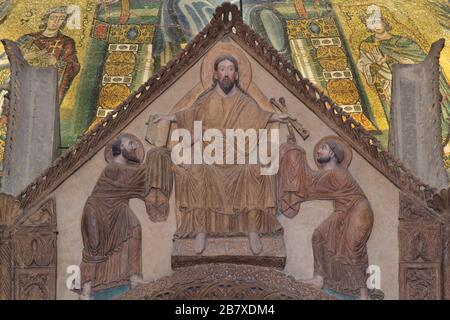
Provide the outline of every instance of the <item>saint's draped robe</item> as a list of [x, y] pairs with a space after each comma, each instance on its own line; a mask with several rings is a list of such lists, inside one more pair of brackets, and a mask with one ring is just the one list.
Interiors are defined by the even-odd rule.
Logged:
[[[192, 237], [201, 232], [205, 232], [210, 235], [247, 235], [251, 230], [263, 234], [275, 232], [282, 229], [275, 216], [275, 176], [260, 175], [260, 164], [244, 164], [190, 164], [176, 170], [176, 196], [178, 225], [175, 237]], [[221, 97], [214, 89], [202, 94], [191, 107], [175, 114], [178, 128], [187, 129], [194, 136], [194, 121], [202, 121], [203, 132], [211, 128], [220, 130], [225, 139], [227, 129], [253, 129], [257, 130], [266, 128], [272, 113], [261, 109], [255, 100], [240, 89], [232, 96]], [[249, 150], [247, 142], [246, 155]]]
[[314, 171], [307, 165], [305, 152], [300, 146], [282, 146], [279, 175], [280, 183], [280, 199], [282, 212], [289, 217], [295, 216], [298, 212], [302, 202], [310, 200], [334, 200], [334, 211], [328, 218], [315, 229], [312, 239], [314, 262], [314, 274], [322, 276], [326, 285], [341, 292], [354, 293], [361, 288], [366, 287], [368, 261], [367, 248], [366, 244], [371, 234], [373, 223], [373, 213], [369, 203], [361, 188], [346, 168], [340, 167], [336, 169]]
[[[129, 206], [129, 199], [136, 198], [145, 201], [147, 210], [152, 221], [161, 221], [162, 219], [154, 219], [155, 213], [150, 211], [155, 209], [155, 205], [159, 205], [159, 201], [155, 202], [155, 189], [159, 194], [159, 198], [165, 198], [167, 203], [170, 196], [172, 181], [171, 162], [168, 148], [156, 148], [149, 151], [144, 165], [125, 165], [112, 162], [106, 166], [87, 201], [84, 208], [81, 225], [83, 242], [83, 255], [80, 267], [81, 273], [81, 283], [92, 282], [92, 290], [96, 291], [121, 285], [128, 284], [131, 275], [141, 275], [142, 270], [141, 261], [141, 227], [137, 218]], [[167, 218], [168, 207], [163, 215]]]

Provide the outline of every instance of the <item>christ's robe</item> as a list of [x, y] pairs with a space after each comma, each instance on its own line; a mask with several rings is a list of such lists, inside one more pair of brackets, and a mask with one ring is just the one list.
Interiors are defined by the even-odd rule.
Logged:
[[[178, 224], [176, 237], [192, 237], [200, 233], [204, 232], [210, 235], [245, 235], [252, 231], [264, 234], [275, 232], [282, 229], [275, 216], [275, 176], [261, 175], [259, 164], [227, 164], [223, 164], [190, 164], [176, 170], [176, 188], [178, 215]], [[194, 136], [194, 121], [202, 121], [202, 132], [208, 129], [218, 129], [226, 137], [226, 129], [253, 129], [257, 130], [266, 128], [272, 113], [262, 109], [254, 99], [240, 89], [233, 95], [222, 97], [214, 89], [202, 94], [190, 108], [175, 113], [178, 128], [188, 130]]]
[[291, 211], [298, 211], [302, 202], [312, 200], [334, 200], [334, 212], [316, 228], [313, 234], [312, 241], [314, 260], [314, 275], [318, 275], [323, 277], [326, 285], [338, 291], [353, 294], [366, 286], [368, 262], [367, 245], [373, 226], [373, 212], [365, 194], [346, 168], [342, 167], [335, 169], [314, 171], [310, 169], [306, 161], [305, 151], [299, 145], [281, 151], [282, 155], [280, 163], [280, 192], [281, 210], [287, 212], [290, 217], [294, 215]]

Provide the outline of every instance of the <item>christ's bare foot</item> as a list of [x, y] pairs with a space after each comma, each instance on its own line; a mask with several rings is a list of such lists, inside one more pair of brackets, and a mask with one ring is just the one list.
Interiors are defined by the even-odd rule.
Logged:
[[88, 282], [83, 285], [81, 294], [79, 296], [79, 300], [90, 300], [91, 298], [91, 282]]
[[314, 276], [313, 278], [307, 279], [303, 279], [299, 280], [306, 284], [309, 284], [317, 288], [322, 289], [324, 283], [323, 278], [324, 277], [318, 276]]
[[250, 248], [254, 255], [257, 255], [261, 253], [263, 248], [262, 243], [260, 237], [257, 232], [250, 232], [249, 235], [249, 240]]
[[132, 275], [130, 278], [130, 285], [131, 289], [133, 289], [140, 285], [144, 284], [148, 283], [147, 282], [143, 280], [142, 276], [138, 275]]
[[206, 233], [202, 233], [204, 232], [197, 234], [195, 240], [195, 250], [197, 254], [200, 254], [205, 250], [206, 246]]

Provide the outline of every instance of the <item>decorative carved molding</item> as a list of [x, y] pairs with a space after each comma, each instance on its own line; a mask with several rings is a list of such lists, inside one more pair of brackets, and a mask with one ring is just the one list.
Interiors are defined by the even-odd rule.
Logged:
[[56, 209], [54, 201], [47, 201], [35, 212], [31, 215], [25, 217], [21, 223], [22, 226], [27, 227], [42, 227], [44, 226], [49, 227], [56, 226]]
[[56, 240], [57, 236], [56, 225], [56, 205], [54, 199], [49, 199], [41, 205], [31, 210], [29, 210], [21, 217], [16, 222], [12, 236], [13, 262], [15, 273], [15, 299], [21, 300], [36, 299], [56, 299], [56, 269], [57, 245]]
[[41, 232], [35, 232], [37, 233], [15, 234], [13, 243], [14, 253], [14, 265], [21, 268], [34, 267], [54, 267], [56, 264], [56, 237], [51, 233], [45, 234]]
[[428, 200], [428, 206], [440, 214], [437, 217], [441, 222], [447, 225], [450, 225], [450, 188], [446, 189], [442, 189], [439, 193], [432, 194], [434, 195]]
[[20, 202], [13, 196], [2, 193], [0, 193], [0, 232], [5, 229], [12, 224], [22, 211], [20, 207]]
[[437, 215], [435, 214], [426, 207], [420, 205], [412, 201], [408, 197], [402, 196], [400, 198], [400, 210], [399, 219], [404, 221], [413, 222], [419, 219], [428, 221], [432, 221], [437, 218]]
[[208, 265], [200, 265], [178, 269], [172, 275], [143, 286], [138, 287], [117, 298], [122, 300], [133, 299], [156, 300], [181, 299], [211, 300], [224, 299], [230, 299], [239, 300], [243, 299], [274, 300], [294, 299], [299, 300], [313, 299], [320, 300], [335, 300], [322, 291], [296, 280], [292, 277], [270, 268], [253, 266], [229, 264], [210, 264]]
[[217, 8], [209, 25], [202, 30], [181, 52], [164, 67], [150, 78], [139, 90], [128, 98], [60, 157], [41, 175], [18, 196], [22, 207], [28, 207], [49, 195], [60, 184], [96, 153], [170, 86], [174, 82], [178, 79], [208, 51], [212, 46], [225, 36], [229, 36], [278, 80], [294, 95], [302, 101], [313, 112], [351, 146], [401, 190], [414, 196], [420, 201], [424, 202], [433, 196], [435, 191], [415, 177], [397, 160], [384, 150], [380, 142], [369, 133], [307, 79], [303, 78], [299, 71], [288, 61], [248, 26], [242, 22], [238, 8], [234, 5], [226, 3]]
[[50, 270], [30, 269], [19, 269], [16, 273], [15, 299], [20, 300], [48, 300], [55, 299], [56, 295], [56, 286], [50, 285], [48, 284], [56, 283], [56, 273]]
[[399, 277], [400, 285], [400, 299], [434, 299], [449, 298], [445, 293], [445, 288], [449, 286], [445, 279], [449, 276], [448, 267], [448, 259], [445, 248], [448, 237], [446, 233], [446, 225], [442, 221], [442, 217], [416, 200], [411, 198], [404, 194], [400, 194], [399, 234], [400, 256], [399, 260], [400, 264], [400, 273]]
[[429, 206], [439, 213], [437, 216], [442, 226], [442, 260], [443, 290], [443, 299], [450, 300], [450, 188], [446, 189], [442, 189], [439, 194], [434, 194], [432, 198], [428, 203]]
[[12, 259], [11, 244], [9, 240], [0, 239], [0, 300], [6, 300], [12, 298]]
[[24, 72], [29, 65], [24, 58], [18, 46], [7, 40], [3, 40], [2, 43], [5, 49], [8, 53], [8, 58], [10, 62], [11, 76], [11, 82], [9, 86], [8, 109], [8, 126], [3, 165], [7, 167], [11, 162], [11, 155], [14, 144], [11, 132], [14, 132], [17, 128], [16, 116], [18, 112], [17, 107], [21, 105], [21, 98], [20, 94], [22, 86], [19, 75]]
[[19, 201], [13, 196], [1, 193], [0, 196], [0, 300], [11, 299], [13, 292], [13, 287], [12, 256], [12, 243], [9, 232], [8, 232], [15, 221], [21, 214], [22, 212]]
[[448, 223], [443, 229], [443, 280], [442, 280], [444, 285], [443, 292], [443, 299], [450, 300], [450, 226]]
[[427, 266], [411, 264], [413, 265], [400, 265], [400, 299], [419, 300], [432, 300], [441, 299], [441, 284], [442, 280], [440, 274], [440, 267], [436, 264]]
[[422, 224], [419, 229], [417, 226], [409, 225], [403, 226], [399, 232], [399, 240], [402, 245], [400, 248], [400, 261], [405, 262], [438, 262], [441, 260], [442, 248], [442, 237], [440, 225], [432, 224], [424, 225]]
[[[16, 299], [20, 300], [33, 299], [56, 299], [56, 266], [57, 262], [56, 223], [56, 214], [55, 203], [53, 199], [48, 199], [44, 203], [25, 212], [20, 211], [19, 203], [9, 202], [11, 208], [15, 208], [14, 220], [7, 219], [11, 222], [4, 226], [0, 239], [0, 300], [7, 299]], [[6, 198], [0, 196], [0, 201]]]

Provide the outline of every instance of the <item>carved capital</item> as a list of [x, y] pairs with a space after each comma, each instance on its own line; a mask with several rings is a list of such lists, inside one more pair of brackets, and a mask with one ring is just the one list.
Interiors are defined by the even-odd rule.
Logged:
[[[418, 300], [429, 299], [442, 299], [442, 289], [444, 286], [442, 265], [444, 237], [444, 227], [438, 214], [425, 206], [401, 193], [400, 197], [399, 230], [400, 258], [400, 273], [399, 277], [400, 285], [400, 299], [407, 299]], [[443, 202], [438, 204], [444, 206]]]
[[15, 235], [13, 243], [14, 253], [14, 258], [15, 266], [20, 268], [33, 267], [54, 267], [56, 264], [56, 238], [54, 234], [50, 233], [45, 234], [43, 233], [35, 232], [30, 234], [30, 233]]
[[270, 300], [281, 300], [288, 299], [303, 300], [307, 299], [326, 300], [334, 300], [334, 298], [321, 291], [296, 280], [292, 277], [271, 268], [256, 266], [229, 264], [208, 264], [187, 267], [176, 270], [172, 275], [143, 286], [139, 289], [132, 290], [117, 298], [122, 300], [133, 299], [158, 300], [192, 300], [213, 300], [224, 299], [239, 300], [243, 299]]
[[0, 299], [17, 299], [21, 300], [36, 299], [55, 299], [56, 285], [56, 216], [55, 203], [53, 199], [49, 199], [39, 206], [28, 210], [23, 214], [15, 199], [0, 196], [0, 201], [6, 199], [5, 203], [9, 206], [7, 212], [0, 206], [3, 221], [7, 221], [7, 230], [0, 239]]
[[6, 240], [0, 240], [0, 300], [8, 300], [12, 298], [12, 256], [11, 245], [10, 241]]
[[442, 223], [446, 224], [450, 224], [450, 188], [446, 189], [442, 189], [438, 194], [433, 194], [428, 201], [428, 206], [430, 207], [440, 214], [439, 217]]
[[0, 193], [0, 231], [5, 230], [13, 224], [15, 220], [22, 212], [20, 206], [20, 202], [13, 196], [2, 193]]
[[438, 262], [441, 260], [442, 246], [442, 237], [440, 225], [423, 225], [419, 228], [412, 224], [402, 226], [399, 231], [399, 240], [401, 244], [400, 249], [400, 262]]
[[441, 282], [440, 269], [438, 264], [408, 264], [400, 267], [400, 299], [417, 300], [432, 300], [441, 299]]
[[54, 230], [56, 227], [56, 205], [54, 199], [51, 198], [46, 201], [35, 209], [27, 210], [23, 217], [20, 221], [19, 226], [23, 228], [34, 228], [38, 227], [41, 228], [45, 228], [49, 230]]
[[15, 299], [20, 300], [48, 300], [56, 298], [56, 273], [51, 269], [46, 270], [44, 269], [27, 269], [29, 270], [18, 269], [16, 273]]
[[405, 222], [411, 222], [417, 224], [416, 222], [419, 220], [424, 221], [433, 221], [438, 217], [432, 213], [429, 209], [422, 204], [401, 193], [400, 196], [400, 212], [399, 217], [400, 221]]

